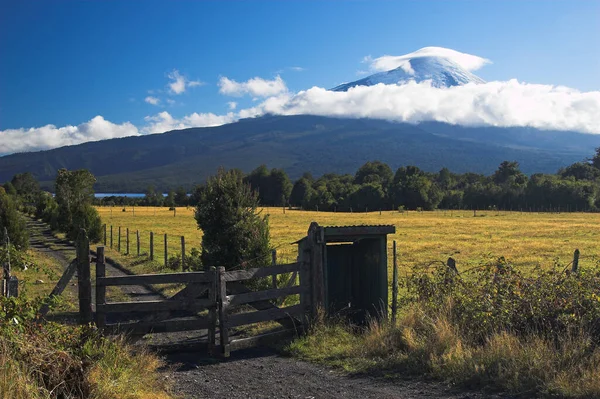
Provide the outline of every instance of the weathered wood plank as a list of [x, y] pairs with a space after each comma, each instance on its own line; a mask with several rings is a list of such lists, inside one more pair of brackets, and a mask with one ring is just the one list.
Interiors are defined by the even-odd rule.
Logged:
[[78, 283], [79, 305], [79, 316], [81, 324], [87, 324], [93, 321], [92, 302], [91, 277], [90, 262], [89, 240], [85, 229], [80, 229], [79, 235], [77, 241], [77, 263]]
[[227, 298], [230, 306], [245, 304], [259, 301], [268, 300], [289, 296], [290, 295], [299, 294], [305, 290], [305, 287], [299, 286], [286, 287], [288, 288], [266, 290], [262, 291], [252, 292], [234, 295], [229, 295]]
[[[99, 308], [106, 303], [106, 287], [100, 286], [96, 286], [96, 326], [100, 329], [104, 328], [106, 324], [106, 314]], [[96, 280], [100, 278], [105, 277], [105, 254], [104, 247], [97, 247], [96, 276]]]
[[288, 264], [266, 267], [260, 268], [256, 268], [245, 270], [229, 271], [224, 273], [224, 278], [226, 282], [233, 281], [241, 281], [250, 279], [255, 278], [268, 277], [274, 275], [293, 272], [300, 270], [300, 263], [291, 263], [293, 264]]
[[285, 318], [291, 318], [295, 316], [300, 316], [305, 311], [301, 305], [294, 305], [294, 306], [283, 308], [277, 308], [260, 311], [246, 313], [233, 315], [229, 315], [228, 320], [228, 327], [233, 327], [267, 321], [272, 321]]
[[[215, 278], [210, 286], [208, 294], [208, 299], [216, 304], [217, 304], [217, 307], [214, 306], [209, 309], [209, 313], [208, 317], [210, 322], [210, 325], [208, 329], [208, 334], [207, 338], [208, 342], [208, 351], [211, 356], [216, 353], [216, 341], [217, 311], [218, 306], [217, 301], [217, 279]], [[216, 269], [214, 266], [210, 268], [210, 272], [212, 275], [216, 275]]]
[[[228, 282], [227, 285], [228, 292], [229, 290], [231, 294], [243, 294], [253, 292], [241, 282]], [[278, 309], [278, 307], [269, 301], [265, 300], [266, 301], [260, 301], [249, 303], [249, 307], [250, 306], [258, 310]], [[294, 320], [288, 319], [281, 319], [276, 321], [287, 329], [291, 329], [296, 328], [297, 324]]]
[[117, 302], [101, 304], [97, 304], [97, 311], [109, 313], [122, 312], [154, 312], [179, 310], [198, 311], [204, 310], [210, 307], [214, 307], [216, 303], [207, 298], [205, 299], [199, 299], [192, 301], [157, 300], [155, 301], [123, 302]]
[[[61, 295], [64, 290], [74, 275], [77, 268], [77, 261], [73, 260], [67, 267], [61, 277], [52, 291], [49, 295], [50, 298]], [[41, 308], [39, 312], [39, 318], [45, 317], [49, 310], [49, 306], [46, 302]]]
[[225, 357], [229, 357], [230, 353], [229, 338], [229, 327], [227, 309], [228, 308], [227, 297], [227, 286], [226, 281], [224, 278], [225, 273], [225, 268], [221, 266], [217, 270], [217, 287], [218, 293], [217, 295], [218, 309], [219, 327], [222, 353]]
[[211, 323], [207, 317], [198, 317], [193, 319], [186, 319], [170, 320], [158, 322], [132, 322], [116, 324], [110, 324], [105, 326], [105, 331], [110, 334], [114, 334], [125, 333], [135, 335], [142, 335], [150, 333], [160, 333], [186, 331], [205, 329], [209, 328]]
[[159, 284], [184, 283], [203, 283], [210, 282], [213, 278], [209, 273], [201, 272], [192, 272], [188, 273], [176, 273], [132, 275], [113, 277], [106, 277], [102, 278], [97, 281], [97, 285], [107, 286], [130, 285]]

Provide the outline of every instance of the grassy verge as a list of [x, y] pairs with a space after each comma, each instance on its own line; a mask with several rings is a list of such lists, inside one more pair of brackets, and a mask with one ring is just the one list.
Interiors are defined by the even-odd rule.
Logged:
[[311, 332], [287, 346], [287, 351], [300, 358], [342, 368], [352, 373], [371, 373], [392, 378], [409, 374], [424, 375], [445, 381], [457, 387], [488, 388], [533, 396], [600, 397], [600, 300], [596, 292], [600, 282], [600, 271], [565, 273], [561, 270], [538, 272], [534, 278], [520, 272], [502, 259], [496, 263], [483, 267], [471, 276], [460, 276], [448, 269], [440, 269], [427, 274], [408, 277], [404, 284], [405, 292], [404, 305], [394, 326], [389, 320], [373, 321], [366, 327], [349, 326], [341, 321], [316, 323]]
[[42, 326], [27, 323], [20, 326], [0, 325], [0, 398], [12, 399], [61, 398], [73, 397], [107, 399], [118, 398], [170, 398], [166, 384], [158, 369], [163, 366], [160, 360], [152, 354], [138, 349], [134, 350], [121, 340], [111, 340], [101, 337], [93, 328], [67, 326], [54, 323], [48, 323]]

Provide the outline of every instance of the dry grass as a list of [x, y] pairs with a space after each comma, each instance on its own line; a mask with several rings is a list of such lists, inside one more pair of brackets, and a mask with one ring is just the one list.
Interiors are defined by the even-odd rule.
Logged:
[[[571, 260], [575, 248], [579, 248], [582, 255], [581, 266], [585, 267], [587, 262], [592, 263], [587, 257], [600, 253], [600, 214], [580, 213], [545, 214], [512, 212], [479, 211], [476, 218], [470, 211], [399, 212], [339, 213], [286, 210], [284, 215], [282, 208], [266, 208], [262, 211], [269, 214], [272, 243], [277, 249], [279, 257], [285, 261], [295, 260], [297, 247], [290, 244], [306, 235], [310, 222], [315, 221], [322, 225], [394, 224], [397, 232], [389, 238], [390, 254], [393, 239], [398, 241], [399, 265], [407, 271], [417, 265], [423, 265], [435, 260], [444, 260], [451, 256], [455, 258], [461, 271], [484, 260], [504, 256], [517, 266], [531, 268], [535, 266], [551, 267], [558, 258], [565, 265]], [[176, 256], [180, 251], [180, 236], [185, 236], [187, 250], [200, 245], [201, 234], [193, 217], [194, 208], [177, 208], [176, 216], [166, 208], [136, 207], [134, 216], [131, 206], [124, 212], [118, 207], [106, 207], [98, 207], [103, 223], [113, 226], [115, 249], [117, 227], [122, 226], [122, 252], [125, 252], [125, 228], [130, 227], [130, 252], [135, 253], [135, 231], [140, 230], [142, 252], [148, 252], [149, 231], [155, 232], [155, 257], [161, 263], [163, 258], [163, 233], [169, 233], [169, 253]]]
[[580, 330], [555, 342], [534, 335], [519, 337], [508, 332], [493, 333], [482, 345], [471, 344], [462, 336], [459, 328], [451, 323], [442, 309], [436, 318], [429, 317], [418, 307], [413, 307], [404, 313], [395, 327], [388, 322], [373, 322], [361, 334], [340, 323], [319, 324], [306, 336], [295, 341], [287, 348], [290, 353], [301, 358], [343, 368], [349, 372], [372, 373], [389, 377], [425, 374], [456, 386], [474, 389], [487, 387], [529, 396], [570, 397], [585, 398], [600, 397], [600, 349], [593, 344], [590, 335]]

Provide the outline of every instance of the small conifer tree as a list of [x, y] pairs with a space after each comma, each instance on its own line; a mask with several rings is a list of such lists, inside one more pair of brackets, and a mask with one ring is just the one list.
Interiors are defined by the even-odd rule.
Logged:
[[259, 204], [257, 192], [252, 191], [249, 185], [243, 182], [243, 174], [237, 170], [226, 171], [220, 168], [216, 176], [209, 178], [204, 189], [201, 193], [200, 200], [197, 206], [195, 216], [199, 229], [203, 230], [201, 259], [204, 266], [224, 266], [228, 269], [234, 269], [258, 267], [269, 265], [270, 249], [268, 218], [261, 215], [257, 209]]

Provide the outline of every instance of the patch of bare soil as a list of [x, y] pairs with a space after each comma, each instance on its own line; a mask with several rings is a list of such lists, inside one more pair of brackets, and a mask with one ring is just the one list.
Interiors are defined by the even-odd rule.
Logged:
[[468, 392], [454, 390], [444, 384], [415, 379], [389, 379], [366, 376], [351, 376], [310, 363], [279, 355], [275, 350], [261, 348], [233, 352], [229, 359], [222, 360], [211, 359], [196, 353], [179, 353], [168, 355], [167, 360], [174, 365], [173, 370], [166, 372], [167, 378], [171, 379], [176, 393], [186, 398], [230, 398], [234, 399], [241, 398], [374, 398], [386, 399], [397, 398], [459, 398], [463, 399], [496, 398], [504, 398], [508, 396], [478, 392]]

